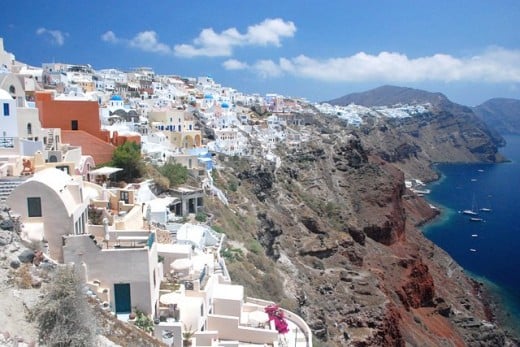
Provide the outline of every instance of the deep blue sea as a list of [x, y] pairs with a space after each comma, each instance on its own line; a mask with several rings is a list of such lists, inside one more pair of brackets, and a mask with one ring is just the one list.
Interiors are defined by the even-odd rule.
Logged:
[[[520, 136], [504, 136], [508, 144], [499, 151], [512, 162], [497, 164], [443, 164], [436, 167], [442, 175], [440, 180], [430, 184], [431, 193], [428, 197], [429, 201], [441, 209], [441, 216], [433, 222], [422, 228], [426, 236], [450, 254], [472, 277], [488, 285], [507, 310], [504, 317], [511, 329], [520, 330]], [[482, 222], [470, 221], [468, 216], [459, 212], [475, 205], [477, 209], [490, 208], [492, 212], [478, 212]]]

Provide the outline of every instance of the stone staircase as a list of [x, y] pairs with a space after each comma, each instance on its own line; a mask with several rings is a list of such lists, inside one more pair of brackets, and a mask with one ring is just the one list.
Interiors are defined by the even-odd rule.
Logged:
[[46, 151], [54, 150], [54, 129], [47, 129], [47, 134], [46, 139], [47, 137], [45, 148]]
[[0, 179], [0, 203], [5, 203], [5, 202], [13, 190], [26, 180], [18, 178], [2, 178], [4, 179]]

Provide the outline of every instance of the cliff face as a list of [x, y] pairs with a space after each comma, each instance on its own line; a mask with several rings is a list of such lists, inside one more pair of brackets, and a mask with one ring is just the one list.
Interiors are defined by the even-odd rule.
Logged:
[[454, 103], [441, 93], [433, 93], [417, 89], [389, 86], [384, 86], [361, 93], [352, 94], [330, 101], [334, 105], [346, 105], [353, 103], [368, 107], [400, 105], [422, 105], [426, 107], [427, 111], [411, 117], [401, 118], [375, 117], [365, 117], [360, 133], [363, 145], [370, 151], [387, 161], [393, 163], [409, 175], [427, 180], [435, 179], [436, 175], [430, 168], [430, 163], [441, 162], [499, 162], [505, 160], [498, 152], [498, 147], [505, 145], [505, 141], [494, 129], [489, 127], [475, 114], [471, 108]]
[[[295, 304], [294, 310], [308, 322], [318, 340], [326, 346], [378, 346], [433, 345], [460, 346], [478, 341], [483, 346], [503, 345], [506, 341], [505, 334], [491, 323], [484, 304], [474, 290], [479, 289], [448, 256], [429, 241], [417, 230], [416, 225], [434, 217], [437, 213], [423, 200], [405, 190], [403, 171], [382, 158], [389, 149], [383, 146], [376, 146], [372, 134], [357, 135], [348, 131], [340, 122], [329, 119], [316, 119], [309, 129], [310, 138], [297, 149], [279, 147], [280, 165], [256, 161], [220, 171], [222, 180], [240, 179], [239, 191], [233, 196], [231, 208], [245, 217], [252, 214], [258, 219], [254, 227], [244, 228], [240, 237], [247, 243], [248, 236], [258, 240], [267, 256], [275, 263], [276, 276], [282, 278], [284, 295]], [[388, 142], [399, 132], [404, 133], [405, 124], [384, 130], [372, 130], [383, 136], [380, 140]], [[257, 264], [248, 270], [265, 279], [265, 269], [259, 272]], [[415, 150], [416, 142], [402, 151], [427, 152]], [[250, 279], [242, 281], [246, 286], [255, 286]], [[241, 283], [241, 278], [232, 275], [233, 280]], [[454, 128], [461, 125], [450, 123]]]
[[504, 144], [503, 139], [491, 131], [471, 112], [461, 107], [449, 109], [433, 109], [426, 113], [414, 117], [390, 119], [386, 118], [374, 119], [363, 128], [361, 137], [363, 145], [372, 152], [388, 162], [393, 163], [411, 176], [428, 180], [435, 178], [435, 173], [431, 171], [430, 164], [437, 162], [499, 162], [505, 160], [498, 152], [498, 147]]
[[520, 134], [520, 100], [504, 98], [495, 98], [489, 100], [478, 106], [473, 108], [473, 110], [486, 124], [502, 134]]

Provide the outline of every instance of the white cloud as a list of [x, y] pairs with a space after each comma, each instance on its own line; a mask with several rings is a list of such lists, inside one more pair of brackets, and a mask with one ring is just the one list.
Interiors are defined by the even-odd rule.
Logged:
[[156, 31], [144, 31], [137, 34], [134, 38], [130, 40], [129, 45], [132, 47], [148, 52], [159, 53], [164, 54], [168, 54], [172, 53], [172, 49], [167, 45], [158, 41]]
[[274, 19], [265, 19], [262, 23], [248, 27], [247, 33], [245, 36], [249, 44], [267, 45], [272, 44], [276, 46], [280, 46], [280, 38], [285, 37], [293, 37], [296, 30], [296, 26], [292, 21], [286, 22], [279, 18]]
[[61, 46], [65, 43], [65, 39], [68, 35], [68, 33], [65, 33], [59, 30], [52, 30], [42, 27], [41, 27], [36, 30], [36, 34], [42, 36], [40, 35], [44, 35], [48, 37], [52, 43], [56, 45]]
[[101, 35], [101, 40], [107, 42], [114, 44], [120, 43], [124, 43], [130, 47], [138, 49], [147, 52], [157, 53], [164, 54], [172, 54], [173, 52], [172, 48], [166, 44], [159, 42], [157, 34], [155, 31], [145, 31], [137, 33], [132, 39], [125, 39], [117, 37], [113, 31], [110, 30]]
[[103, 41], [113, 43], [117, 43], [119, 40], [113, 31], [108, 31], [101, 35], [102, 42]]
[[267, 19], [260, 23], [255, 25], [249, 26], [245, 34], [241, 34], [236, 28], [230, 28], [225, 30], [220, 33], [216, 33], [212, 28], [203, 29], [197, 38], [193, 40], [193, 44], [183, 44], [175, 45], [174, 51], [177, 56], [187, 57], [202, 56], [208, 56], [212, 57], [221, 56], [231, 56], [233, 52], [233, 48], [237, 46], [255, 45], [259, 45], [263, 46], [270, 45], [280, 46], [280, 40], [284, 37], [292, 37], [296, 31], [296, 27], [294, 23], [289, 21], [287, 22], [279, 18], [274, 19]]
[[250, 66], [252, 70], [264, 77], [275, 77], [287, 74], [319, 80], [334, 82], [355, 82], [378, 81], [401, 82], [436, 81], [450, 82], [459, 81], [514, 82], [520, 82], [520, 50], [509, 50], [498, 47], [493, 47], [486, 50], [481, 54], [470, 57], [459, 58], [445, 54], [436, 54], [412, 59], [401, 53], [389, 52], [382, 52], [377, 55], [372, 55], [360, 52], [351, 56], [319, 60], [302, 55], [292, 58], [281, 58], [276, 62], [272, 60], [262, 60]]
[[235, 59], [229, 59], [222, 64], [225, 69], [228, 70], [243, 70], [248, 68], [249, 67], [246, 63], [239, 61]]
[[270, 77], [277, 77], [282, 75], [284, 71], [283, 71], [281, 67], [272, 61], [270, 60], [260, 60], [255, 63], [252, 67], [252, 69], [256, 71], [260, 76], [265, 78]]

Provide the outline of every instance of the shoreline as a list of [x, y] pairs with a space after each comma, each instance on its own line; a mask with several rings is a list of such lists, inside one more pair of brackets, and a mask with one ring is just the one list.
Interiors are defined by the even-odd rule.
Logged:
[[505, 331], [510, 336], [520, 341], [520, 327], [519, 323], [520, 317], [514, 318], [507, 304], [507, 293], [504, 293], [504, 288], [484, 277], [479, 276], [465, 270], [465, 272], [474, 285], [475, 294], [477, 295], [485, 307], [486, 315], [491, 323], [495, 323]]
[[[477, 275], [461, 266], [465, 274], [472, 283], [475, 296], [479, 298], [484, 307], [485, 314], [488, 321], [498, 326], [504, 330], [508, 336], [520, 343], [520, 314], [516, 312], [515, 308], [508, 305], [509, 298], [508, 288], [501, 286], [485, 277]], [[430, 225], [447, 222], [452, 218], [453, 214], [447, 213], [448, 208], [424, 196], [423, 199], [429, 204], [435, 207], [437, 213], [431, 218], [424, 220], [417, 226], [424, 236], [432, 241], [428, 236], [428, 230], [423, 230]], [[427, 181], [426, 184], [435, 185], [442, 183], [443, 175], [435, 166], [442, 164], [454, 164], [456, 165], [473, 164], [477, 163], [433, 163], [430, 167], [436, 174], [437, 178]], [[500, 164], [512, 162], [512, 160], [508, 159], [507, 160], [490, 164]], [[459, 263], [448, 253], [455, 263]], [[440, 246], [433, 242], [438, 248]]]

